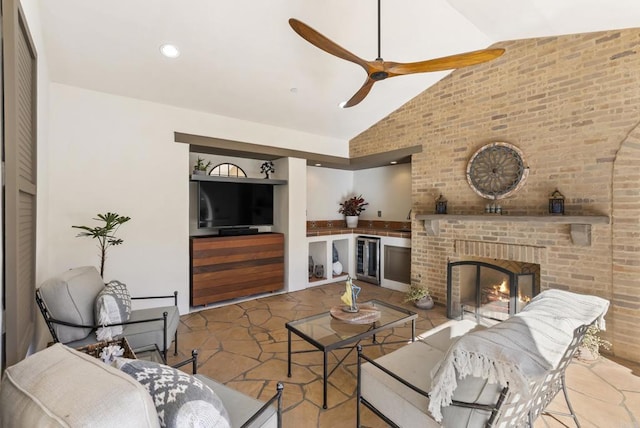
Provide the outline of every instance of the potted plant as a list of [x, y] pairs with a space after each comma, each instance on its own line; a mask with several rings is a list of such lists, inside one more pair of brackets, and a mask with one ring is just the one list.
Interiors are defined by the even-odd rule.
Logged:
[[97, 214], [97, 218], [93, 218], [95, 220], [101, 221], [105, 224], [93, 227], [85, 226], [73, 226], [71, 227], [85, 230], [77, 235], [77, 237], [90, 237], [94, 239], [98, 239], [98, 246], [100, 250], [100, 274], [103, 278], [104, 270], [104, 266], [106, 258], [106, 252], [109, 246], [122, 244], [123, 240], [115, 237], [116, 232], [122, 224], [130, 220], [130, 217], [120, 215], [116, 213], [107, 212], [106, 214]]
[[338, 212], [345, 215], [346, 222], [348, 227], [352, 228], [357, 227], [358, 217], [368, 203], [362, 198], [362, 194], [358, 196], [354, 196], [340, 203], [340, 207]]
[[411, 285], [405, 296], [403, 303], [413, 302], [416, 307], [423, 309], [430, 309], [435, 305], [431, 297], [428, 289], [423, 287]]
[[203, 162], [206, 160], [198, 156], [196, 164], [194, 167], [194, 174], [202, 175], [206, 175], [207, 173], [207, 169], [211, 166], [212, 162], [211, 161]]
[[588, 361], [592, 361], [597, 360], [600, 356], [600, 348], [602, 347], [606, 350], [610, 350], [611, 346], [610, 342], [600, 337], [599, 334], [600, 329], [595, 324], [588, 327], [583, 340], [578, 349], [576, 354], [577, 358]]

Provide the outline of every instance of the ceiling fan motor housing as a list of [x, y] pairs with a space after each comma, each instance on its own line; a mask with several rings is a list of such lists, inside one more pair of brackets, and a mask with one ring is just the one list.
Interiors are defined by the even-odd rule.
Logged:
[[378, 81], [380, 81], [385, 79], [390, 76], [389, 75], [387, 72], [383, 71], [378, 71], [371, 73], [369, 77], [373, 80]]

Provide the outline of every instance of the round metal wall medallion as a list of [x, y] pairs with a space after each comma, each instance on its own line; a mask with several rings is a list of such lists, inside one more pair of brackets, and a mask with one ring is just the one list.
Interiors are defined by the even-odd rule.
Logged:
[[503, 142], [495, 142], [486, 145], [477, 150], [468, 162], [466, 175], [469, 185], [479, 195], [488, 199], [503, 199], [513, 194], [524, 185], [529, 170], [524, 164], [523, 154], [520, 149], [509, 143]]

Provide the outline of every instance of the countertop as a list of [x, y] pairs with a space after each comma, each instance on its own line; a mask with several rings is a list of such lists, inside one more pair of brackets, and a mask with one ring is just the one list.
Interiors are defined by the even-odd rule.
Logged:
[[373, 228], [364, 228], [356, 227], [358, 228], [335, 227], [322, 227], [318, 228], [307, 228], [307, 237], [347, 234], [366, 235], [382, 236], [404, 238], [411, 238], [411, 231], [404, 229], [395, 229]]

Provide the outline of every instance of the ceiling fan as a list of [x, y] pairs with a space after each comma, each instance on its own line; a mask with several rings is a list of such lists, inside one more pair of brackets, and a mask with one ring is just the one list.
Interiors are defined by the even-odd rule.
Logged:
[[380, 0], [378, 0], [378, 57], [372, 61], [366, 61], [340, 46], [304, 23], [294, 18], [289, 19], [289, 23], [293, 30], [310, 43], [326, 52], [359, 65], [364, 68], [367, 73], [367, 79], [363, 85], [342, 107], [351, 107], [357, 105], [366, 97], [375, 82], [391, 77], [416, 73], [439, 71], [464, 67], [486, 62], [499, 57], [504, 53], [504, 49], [485, 49], [417, 62], [403, 63], [385, 61], [381, 58], [380, 47]]

